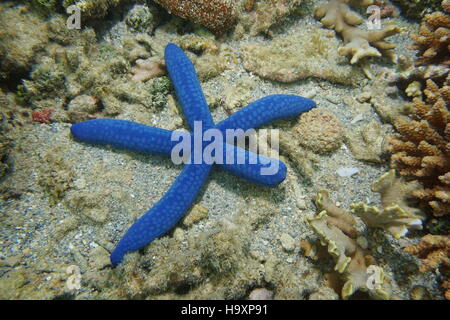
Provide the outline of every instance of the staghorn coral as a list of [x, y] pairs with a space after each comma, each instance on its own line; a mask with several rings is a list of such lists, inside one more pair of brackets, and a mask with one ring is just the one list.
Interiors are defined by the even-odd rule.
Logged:
[[418, 34], [412, 34], [411, 38], [414, 42], [410, 49], [418, 50], [417, 54], [418, 58], [415, 63], [417, 65], [442, 64], [448, 66], [450, 65], [450, 16], [446, 14], [450, 12], [450, 0], [444, 0], [442, 3], [442, 7], [446, 13], [437, 11], [430, 14], [426, 15], [422, 21], [419, 32]]
[[345, 133], [343, 125], [335, 115], [329, 111], [317, 108], [309, 111], [301, 116], [298, 124], [294, 127], [294, 131], [299, 138], [300, 145], [309, 149], [316, 153], [328, 153], [336, 150], [343, 144]]
[[285, 36], [281, 36], [269, 42], [253, 43], [243, 46], [241, 56], [242, 56], [244, 68], [248, 71], [254, 73], [260, 77], [285, 83], [290, 83], [302, 79], [314, 77], [342, 84], [355, 86], [359, 85], [364, 78], [364, 75], [360, 68], [354, 68], [343, 63], [345, 59], [338, 54], [335, 49], [338, 45], [338, 39], [327, 39], [328, 31], [310, 27], [304, 27], [301, 32], [291, 35]]
[[[420, 242], [416, 245], [412, 245], [405, 248], [404, 251], [416, 256], [423, 261], [418, 269], [421, 272], [427, 272], [438, 269], [445, 275], [448, 271], [450, 267], [450, 236], [446, 235], [433, 235], [429, 234], [421, 238]], [[450, 294], [449, 279], [445, 280], [441, 283], [446, 299], [450, 299]]]
[[[382, 269], [372, 263], [373, 259], [357, 242], [358, 233], [355, 227], [355, 221], [351, 214], [342, 209], [337, 207], [329, 198], [328, 192], [324, 190], [320, 190], [315, 197], [315, 202], [319, 212], [317, 216], [308, 220], [311, 226], [320, 238], [322, 244], [327, 246], [329, 252], [336, 261], [335, 269], [338, 273], [343, 274], [345, 281], [341, 291], [341, 295], [343, 299], [347, 299], [358, 290], [367, 291], [372, 297], [388, 300], [389, 296], [384, 278], [384, 273]], [[368, 270], [369, 264], [378, 270], [380, 275], [380, 287], [376, 286], [371, 289], [367, 287], [370, 273]]]
[[375, 206], [369, 206], [362, 202], [356, 203], [351, 205], [352, 213], [356, 214], [361, 217], [368, 227], [381, 228], [386, 230], [392, 234], [395, 238], [399, 238], [405, 235], [411, 229], [422, 229], [421, 213], [420, 210], [409, 206], [407, 200], [415, 190], [420, 187], [417, 182], [406, 182], [396, 176], [395, 170], [391, 170], [382, 175], [379, 179], [372, 184], [372, 191], [380, 193], [382, 206], [381, 210]]
[[426, 87], [423, 91], [426, 97], [425, 102], [420, 98], [414, 98], [410, 118], [402, 116], [397, 117], [395, 125], [400, 134], [390, 139], [389, 151], [393, 152], [391, 166], [398, 169], [400, 175], [410, 177], [422, 183], [423, 187], [413, 192], [413, 195], [432, 208], [434, 215], [441, 216], [450, 211], [450, 147], [450, 126], [449, 122], [450, 118], [448, 106], [450, 96], [449, 81], [449, 75], [441, 88], [431, 79], [426, 80]]
[[200, 0], [183, 1], [177, 0], [154, 0], [165, 8], [171, 13], [191, 21], [191, 22], [203, 25], [212, 31], [217, 34], [221, 34], [227, 31], [233, 26], [235, 21], [234, 6], [234, 2], [226, 0], [208, 0], [210, 1]]
[[[350, 63], [354, 64], [366, 57], [379, 57], [383, 55], [389, 55], [391, 49], [395, 48], [395, 45], [384, 40], [386, 38], [398, 33], [402, 30], [395, 26], [390, 26], [382, 30], [368, 31], [360, 29], [354, 26], [361, 24], [363, 20], [358, 14], [350, 9], [345, 0], [330, 0], [329, 2], [317, 6], [314, 13], [315, 18], [320, 20], [325, 27], [332, 29], [341, 34], [345, 45], [338, 50], [339, 54], [346, 56], [350, 54], [351, 58]], [[363, 4], [370, 4], [372, 1], [363, 1]]]

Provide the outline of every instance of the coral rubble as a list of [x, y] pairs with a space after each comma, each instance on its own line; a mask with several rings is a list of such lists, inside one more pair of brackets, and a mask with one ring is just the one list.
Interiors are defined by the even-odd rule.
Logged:
[[450, 137], [450, 116], [448, 105], [450, 100], [449, 77], [440, 88], [433, 80], [427, 79], [424, 93], [426, 97], [425, 101], [417, 97], [413, 99], [413, 105], [410, 118], [399, 116], [394, 124], [400, 134], [390, 139], [390, 150], [393, 154], [391, 166], [398, 169], [401, 175], [415, 179], [423, 184], [423, 188], [414, 191], [413, 195], [432, 208], [434, 215], [441, 216], [450, 212]]
[[[319, 19], [325, 27], [332, 29], [341, 34], [345, 45], [338, 50], [339, 54], [347, 56], [350, 55], [352, 64], [356, 63], [366, 57], [379, 57], [382, 55], [390, 54], [390, 50], [396, 47], [395, 45], [386, 41], [384, 39], [398, 33], [402, 30], [394, 25], [381, 30], [365, 31], [354, 26], [361, 24], [363, 20], [356, 12], [352, 11], [348, 5], [346, 0], [331, 0], [328, 2], [317, 6], [314, 14], [316, 19]], [[372, 2], [370, 1], [363, 1], [363, 4], [369, 4]]]

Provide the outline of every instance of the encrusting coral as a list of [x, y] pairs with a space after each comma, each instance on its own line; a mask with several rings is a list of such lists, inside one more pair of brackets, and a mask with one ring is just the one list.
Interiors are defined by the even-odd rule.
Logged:
[[410, 118], [399, 116], [394, 124], [400, 134], [390, 140], [390, 150], [393, 154], [391, 166], [399, 171], [400, 175], [415, 179], [422, 183], [423, 187], [414, 191], [413, 195], [431, 207], [435, 216], [442, 216], [450, 211], [450, 115], [448, 107], [450, 99], [450, 90], [449, 86], [450, 76], [448, 76], [441, 88], [432, 80], [428, 78], [424, 92], [426, 97], [425, 101], [417, 97], [413, 99], [413, 105]]
[[[355, 27], [363, 22], [363, 19], [355, 12], [350, 9], [347, 0], [331, 0], [327, 2], [316, 7], [314, 15], [316, 19], [320, 19], [323, 25], [328, 28], [333, 29], [341, 35], [345, 44], [344, 46], [338, 49], [339, 54], [346, 56], [351, 55], [351, 64], [355, 64], [365, 57], [378, 57], [389, 54], [391, 49], [395, 48], [395, 44], [389, 43], [383, 39], [401, 32], [401, 28], [394, 26], [390, 26], [381, 30], [366, 31]], [[365, 0], [360, 4], [368, 5], [373, 2], [370, 0]]]
[[442, 3], [442, 7], [445, 12], [437, 11], [427, 15], [423, 18], [420, 28], [419, 33], [411, 35], [411, 38], [414, 42], [410, 49], [418, 50], [416, 64], [417, 65], [440, 64], [450, 66], [450, 16], [447, 14], [450, 13], [450, 0], [444, 0]]
[[294, 82], [298, 80], [313, 77], [327, 80], [331, 82], [355, 86], [359, 85], [364, 78], [364, 75], [360, 68], [355, 68], [345, 63], [345, 58], [341, 56], [336, 52], [336, 48], [339, 44], [337, 39], [331, 39], [327, 38], [328, 30], [309, 27], [304, 27], [301, 31], [291, 35], [277, 37], [276, 39], [269, 41], [251, 43], [243, 46], [241, 55], [245, 69], [263, 78], [288, 83]]
[[[324, 190], [320, 190], [315, 197], [316, 206], [319, 212], [318, 215], [308, 220], [314, 230], [320, 238], [323, 245], [327, 245], [328, 251], [336, 260], [335, 271], [344, 275], [345, 281], [341, 291], [341, 295], [343, 299], [347, 299], [358, 290], [367, 291], [372, 297], [383, 299], [388, 299], [389, 295], [385, 282], [383, 269], [373, 264], [373, 258], [357, 242], [358, 233], [355, 227], [355, 221], [352, 215], [346, 211], [336, 206], [329, 198], [328, 192]], [[380, 276], [377, 280], [377, 285], [371, 288], [368, 287], [370, 272], [368, 272], [369, 266], [377, 269]]]
[[234, 3], [227, 0], [193, 0], [189, 1], [171, 0], [154, 0], [165, 8], [171, 13], [195, 23], [203, 25], [212, 31], [217, 34], [222, 34], [231, 28], [234, 24], [235, 20]]
[[[438, 269], [444, 274], [450, 270], [450, 236], [446, 235], [434, 235], [428, 234], [420, 240], [419, 244], [406, 247], [404, 250], [409, 253], [416, 256], [423, 261], [419, 268], [419, 272], [426, 272]], [[445, 295], [446, 299], [450, 300], [449, 278], [442, 283], [442, 287], [445, 291]]]
[[356, 203], [351, 205], [352, 213], [356, 214], [361, 217], [368, 227], [381, 228], [391, 233], [395, 238], [399, 238], [403, 236], [411, 229], [422, 229], [421, 213], [419, 209], [408, 206], [408, 197], [411, 197], [411, 193], [420, 188], [418, 182], [406, 182], [396, 176], [395, 170], [390, 170], [382, 175], [379, 179], [372, 184], [372, 191], [381, 194], [382, 209], [381, 210], [375, 206], [369, 206], [362, 202]]

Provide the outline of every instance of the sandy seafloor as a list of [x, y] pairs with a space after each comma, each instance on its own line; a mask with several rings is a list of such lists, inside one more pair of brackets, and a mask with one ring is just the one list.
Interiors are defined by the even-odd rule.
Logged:
[[[69, 123], [56, 122], [45, 124], [29, 122], [14, 131], [14, 146], [9, 156], [12, 167], [2, 182], [19, 185], [19, 197], [3, 197], [0, 201], [0, 299], [53, 299], [57, 298], [84, 299], [109, 298], [246, 298], [254, 288], [266, 288], [278, 299], [308, 299], [313, 295], [337, 300], [339, 296], [326, 285], [325, 274], [332, 271], [334, 265], [332, 257], [326, 254], [315, 258], [305, 256], [300, 242], [305, 239], [319, 248], [318, 238], [306, 220], [317, 213], [312, 198], [319, 189], [327, 189], [333, 201], [338, 202], [340, 207], [348, 209], [351, 203], [362, 201], [376, 205], [380, 204], [379, 194], [371, 192], [371, 184], [388, 169], [388, 161], [377, 164], [356, 160], [345, 142], [336, 152], [316, 156], [318, 161], [308, 182], [286, 157], [288, 172], [286, 180], [274, 190], [256, 186], [215, 167], [195, 203], [207, 209], [207, 217], [187, 226], [179, 223], [174, 231], [155, 241], [126, 261], [124, 266], [114, 269], [109, 264], [108, 256], [129, 226], [159, 200], [182, 170], [165, 157], [125, 151], [77, 142], [71, 136]], [[381, 120], [373, 108], [365, 109], [361, 120], [356, 123], [351, 122], [359, 112], [345, 102], [345, 97], [357, 97], [371, 80], [367, 79], [356, 88], [312, 78], [285, 84], [263, 79], [246, 71], [240, 61], [219, 76], [201, 83], [207, 98], [220, 96], [225, 88], [243, 77], [250, 77], [257, 84], [250, 91], [250, 101], [275, 93], [305, 95], [315, 99], [318, 107], [331, 111], [350, 132], [358, 125]], [[368, 242], [368, 248], [391, 281], [392, 299], [409, 299], [412, 288], [418, 285], [425, 287], [433, 299], [443, 299], [436, 275], [432, 272], [422, 274], [416, 271], [418, 260], [402, 251], [406, 244], [416, 243], [422, 233], [413, 232], [399, 242], [384, 230], [368, 230], [359, 219], [358, 227]], [[233, 241], [228, 257], [212, 254], [218, 267], [206, 273], [196, 259], [190, 266], [188, 261], [191, 255], [183, 256], [196, 240], [205, 242], [205, 235], [227, 232]], [[146, 116], [147, 125], [171, 129], [180, 126], [183, 117], [166, 106]], [[301, 18], [289, 18], [273, 30], [274, 39], [284, 33], [293, 34], [308, 25], [320, 28], [320, 23], [309, 14]], [[69, 183], [62, 196], [54, 203], [42, 183], [42, 176]], [[238, 55], [242, 45], [263, 40], [263, 35], [236, 40], [224, 38], [226, 45]], [[66, 268], [72, 265], [79, 267], [81, 274], [81, 288], [72, 290], [67, 287], [69, 276]], [[396, 53], [412, 56], [412, 52], [405, 47], [411, 42], [405, 33], [389, 38], [397, 46]], [[160, 41], [177, 39], [171, 30], [160, 26], [153, 35]], [[396, 68], [382, 59], [370, 59], [375, 73], [383, 68]], [[228, 116], [219, 102], [212, 110], [215, 122]], [[350, 177], [340, 177], [336, 170], [346, 167], [358, 168], [359, 172]], [[399, 17], [393, 19], [408, 30], [417, 30], [418, 25]], [[133, 120], [132, 110], [119, 117]], [[296, 121], [279, 122], [286, 129]], [[140, 278], [138, 285], [126, 277]], [[230, 262], [237, 265], [229, 267], [219, 267]], [[387, 132], [393, 132], [389, 124], [385, 124]]]

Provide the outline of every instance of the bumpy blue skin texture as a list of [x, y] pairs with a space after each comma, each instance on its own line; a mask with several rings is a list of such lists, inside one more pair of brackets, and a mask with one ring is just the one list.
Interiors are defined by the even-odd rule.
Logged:
[[[309, 99], [292, 95], [272, 95], [255, 101], [217, 124], [214, 123], [199, 82], [193, 64], [179, 47], [173, 44], [168, 44], [165, 49], [165, 59], [167, 69], [189, 126], [193, 129], [195, 121], [201, 121], [203, 131], [213, 128], [221, 131], [225, 135], [226, 129], [241, 129], [245, 131], [284, 117], [294, 116], [307, 111], [316, 106], [315, 102]], [[186, 164], [175, 182], [162, 198], [148, 211], [131, 226], [120, 241], [110, 257], [113, 266], [119, 264], [126, 253], [141, 249], [156, 238], [165, 234], [178, 222], [193, 203], [206, 180], [213, 165], [203, 161], [198, 164], [194, 163]], [[108, 119], [95, 119], [74, 124], [70, 129], [75, 138], [81, 141], [97, 144], [107, 144], [119, 148], [142, 152], [169, 155], [178, 141], [171, 141], [173, 131], [151, 127], [129, 121]], [[234, 160], [233, 164], [220, 164], [221, 167], [234, 174], [257, 184], [273, 188], [283, 181], [286, 175], [286, 165], [281, 161], [261, 156], [256, 157], [258, 163], [250, 164], [249, 159], [256, 154], [230, 144], [224, 144], [223, 153], [225, 158], [231, 151]], [[272, 175], [261, 174], [261, 169], [275, 165], [277, 169]], [[244, 158], [244, 165], [237, 162], [238, 157]], [[202, 144], [202, 150], [208, 144]], [[194, 140], [194, 133], [189, 136]]]

